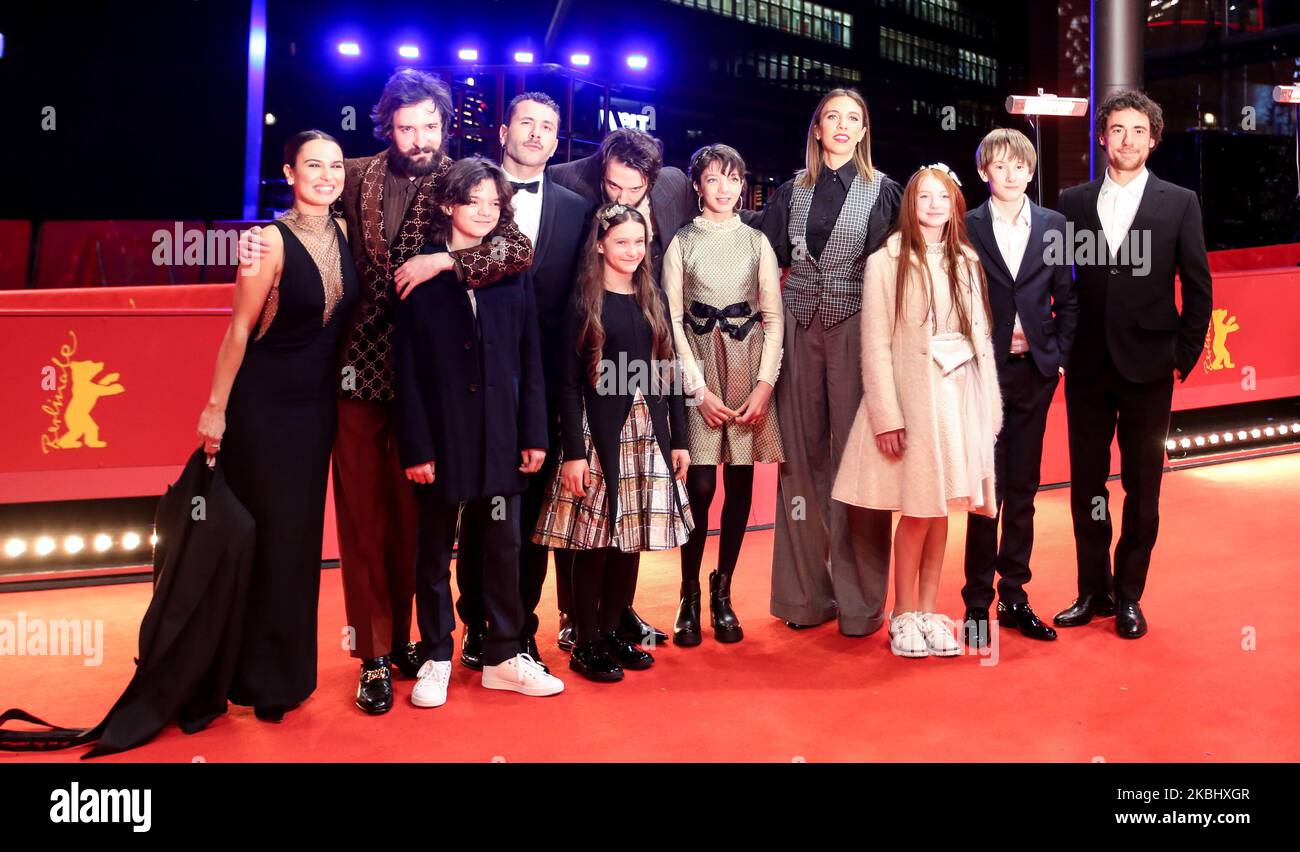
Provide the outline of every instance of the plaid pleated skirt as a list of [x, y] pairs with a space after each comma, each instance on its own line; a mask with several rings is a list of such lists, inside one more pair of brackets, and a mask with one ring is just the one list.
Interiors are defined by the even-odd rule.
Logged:
[[582, 550], [613, 547], [625, 552], [668, 550], [684, 545], [694, 527], [685, 488], [665, 461], [655, 436], [650, 410], [639, 390], [619, 435], [619, 477], [615, 502], [616, 512], [611, 524], [606, 480], [592, 441], [585, 413], [583, 419], [584, 444], [593, 483], [580, 498], [563, 489], [561, 474], [563, 455], [556, 468], [532, 538], [536, 544], [552, 548]]

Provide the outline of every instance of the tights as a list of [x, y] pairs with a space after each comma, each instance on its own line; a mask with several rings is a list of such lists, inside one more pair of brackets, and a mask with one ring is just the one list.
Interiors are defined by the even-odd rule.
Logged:
[[573, 564], [572, 594], [574, 606], [574, 619], [578, 642], [583, 643], [594, 640], [601, 635], [614, 632], [623, 611], [631, 602], [635, 590], [640, 556], [639, 552], [625, 553], [615, 548], [601, 548], [576, 552]]
[[[718, 559], [718, 573], [729, 577], [735, 570], [749, 518], [752, 498], [754, 471], [753, 465], [723, 465], [724, 498]], [[694, 522], [694, 528], [687, 543], [681, 549], [682, 584], [698, 583], [708, 527], [709, 510], [716, 492], [717, 465], [691, 465], [687, 475], [686, 486]]]

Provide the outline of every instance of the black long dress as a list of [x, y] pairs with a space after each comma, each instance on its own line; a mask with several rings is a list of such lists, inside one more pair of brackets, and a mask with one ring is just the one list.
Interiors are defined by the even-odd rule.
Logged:
[[328, 222], [338, 233], [337, 261], [342, 268], [342, 295], [325, 324], [325, 287], [317, 265], [304, 245], [286, 224], [276, 221], [284, 242], [284, 265], [278, 285], [278, 305], [263, 335], [250, 339], [228, 401], [220, 458], [229, 485], [256, 521], [255, 549], [241, 649], [229, 699], [240, 706], [295, 705], [315, 691], [317, 672], [317, 618], [324, 513], [329, 460], [336, 424], [336, 398], [340, 379], [337, 368], [338, 345], [360, 291], [354, 264], [337, 224]]

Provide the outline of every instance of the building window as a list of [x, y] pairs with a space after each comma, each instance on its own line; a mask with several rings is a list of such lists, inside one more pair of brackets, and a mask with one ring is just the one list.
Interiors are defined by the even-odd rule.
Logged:
[[960, 0], [875, 0], [877, 6], [884, 9], [891, 9], [924, 22], [957, 32], [970, 37], [992, 39], [996, 39], [996, 29], [991, 21], [966, 9]]
[[853, 15], [832, 9], [810, 0], [665, 0], [665, 2], [783, 31], [792, 34], [839, 46], [848, 49], [853, 47]]
[[991, 87], [998, 86], [997, 60], [974, 51], [960, 49], [911, 34], [881, 26], [879, 50], [883, 59], [924, 69]]

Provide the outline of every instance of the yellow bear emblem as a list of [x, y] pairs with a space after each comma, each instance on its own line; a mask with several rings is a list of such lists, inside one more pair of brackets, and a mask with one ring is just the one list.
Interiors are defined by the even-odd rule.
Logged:
[[97, 448], [108, 446], [99, 436], [99, 426], [91, 416], [91, 411], [100, 397], [116, 395], [124, 392], [125, 388], [118, 382], [119, 374], [114, 372], [96, 380], [96, 376], [104, 369], [104, 362], [86, 361], [71, 361], [68, 365], [71, 377], [72, 393], [65, 415], [65, 421], [68, 428], [66, 433], [58, 439], [57, 444], [60, 448], [78, 448], [83, 446]]
[[1204, 359], [1204, 371], [1209, 372], [1235, 367], [1226, 344], [1228, 335], [1239, 330], [1236, 315], [1228, 316], [1228, 309], [1217, 308], [1212, 311], [1212, 323], [1207, 333], [1207, 352]]

